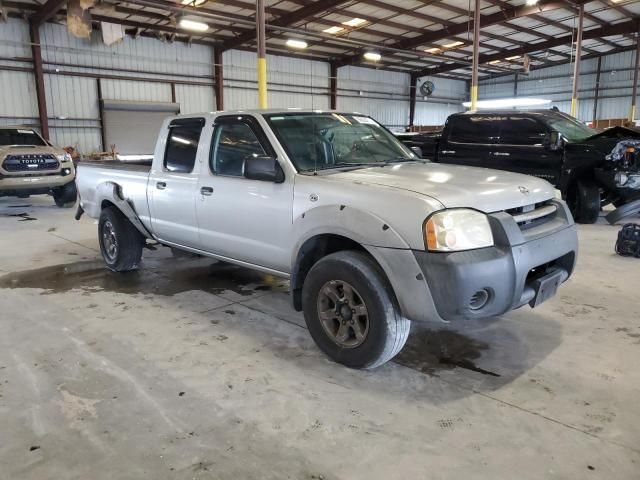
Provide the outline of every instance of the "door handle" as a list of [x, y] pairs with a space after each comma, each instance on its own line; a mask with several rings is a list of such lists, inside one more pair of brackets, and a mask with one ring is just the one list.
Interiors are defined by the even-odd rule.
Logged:
[[211, 196], [213, 193], [214, 189], [211, 187], [201, 187], [200, 192], [202, 195], [207, 196]]
[[166, 182], [161, 182], [161, 181], [156, 183], [156, 188], [160, 190], [164, 190], [166, 187]]
[[493, 152], [493, 155], [496, 156], [510, 156], [510, 153], [506, 152]]
[[451, 154], [452, 155], [456, 153], [456, 151], [454, 150], [444, 150], [439, 153], [447, 155]]

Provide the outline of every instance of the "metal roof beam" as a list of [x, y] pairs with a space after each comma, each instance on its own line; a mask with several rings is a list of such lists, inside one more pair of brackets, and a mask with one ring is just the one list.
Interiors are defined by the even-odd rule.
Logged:
[[31, 23], [37, 28], [47, 21], [54, 17], [58, 12], [65, 4], [67, 0], [47, 0], [31, 17]]
[[[538, 13], [542, 11], [552, 10], [564, 7], [564, 3], [559, 0], [544, 1], [532, 6], [525, 5], [503, 9], [502, 11], [487, 15], [482, 15], [480, 21], [480, 26], [485, 27], [501, 23], [517, 18]], [[473, 29], [473, 22], [462, 22], [434, 31], [428, 31], [416, 37], [408, 38], [390, 45], [391, 47], [401, 49], [411, 49], [432, 42], [452, 37], [466, 32]], [[351, 56], [341, 59], [341, 64], [345, 65], [359, 62], [360, 56]]]
[[[640, 17], [636, 17], [629, 21], [612, 25], [608, 25], [588, 30], [583, 33], [583, 40], [594, 39], [601, 37], [620, 35], [637, 32], [638, 26], [638, 21]], [[554, 39], [536, 43], [527, 46], [509, 50], [509, 55], [522, 55], [563, 45], [571, 45], [573, 39], [573, 35], [569, 34]], [[437, 74], [459, 69], [459, 65], [448, 65], [425, 70], [419, 73], [424, 75]], [[502, 60], [505, 54], [480, 55], [479, 61], [481, 64], [496, 60]], [[607, 52], [601, 52], [601, 54], [607, 54]]]
[[[322, 0], [310, 4], [285, 15], [279, 17], [268, 22], [271, 26], [287, 27], [295, 24], [321, 12], [324, 12], [347, 2], [349, 0]], [[226, 50], [239, 46], [247, 42], [255, 39], [255, 32], [246, 32], [231, 40], [225, 41], [222, 48]]]

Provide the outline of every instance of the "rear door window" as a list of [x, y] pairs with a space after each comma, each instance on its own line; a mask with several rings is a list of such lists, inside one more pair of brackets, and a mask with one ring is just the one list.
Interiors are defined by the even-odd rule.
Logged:
[[541, 146], [547, 131], [544, 126], [533, 118], [520, 116], [514, 116], [510, 115], [500, 121], [500, 144], [508, 145]]
[[450, 128], [449, 139], [450, 142], [481, 144], [490, 144], [495, 142], [499, 135], [498, 122], [501, 118], [496, 116], [476, 115], [461, 115], [452, 119]]
[[204, 123], [203, 119], [185, 119], [175, 123], [170, 124], [164, 161], [164, 166], [167, 171], [178, 173], [191, 173], [194, 167], [199, 143], [200, 137]]

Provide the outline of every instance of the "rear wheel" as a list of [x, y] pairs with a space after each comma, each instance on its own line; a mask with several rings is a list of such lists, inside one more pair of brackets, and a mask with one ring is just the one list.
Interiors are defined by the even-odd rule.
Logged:
[[102, 210], [99, 220], [98, 228], [100, 249], [104, 260], [108, 268], [117, 272], [122, 272], [136, 269], [140, 262], [145, 239], [142, 235], [126, 217], [118, 210], [114, 207], [108, 207]]
[[567, 197], [567, 202], [576, 222], [586, 224], [591, 224], [597, 221], [601, 208], [600, 192], [598, 186], [591, 181], [585, 180], [579, 180], [570, 188]]
[[63, 186], [57, 188], [52, 191], [52, 194], [55, 202], [58, 207], [63, 208], [67, 208], [71, 207], [76, 203], [77, 195], [77, 191], [75, 183], [73, 181]]
[[384, 275], [372, 259], [364, 253], [356, 251], [342, 251], [327, 256], [317, 262], [312, 268], [305, 279], [302, 291], [302, 304], [306, 323], [312, 337], [321, 350], [335, 361], [352, 368], [374, 368], [383, 364], [392, 359], [404, 346], [410, 330], [410, 321], [400, 314], [393, 295]]

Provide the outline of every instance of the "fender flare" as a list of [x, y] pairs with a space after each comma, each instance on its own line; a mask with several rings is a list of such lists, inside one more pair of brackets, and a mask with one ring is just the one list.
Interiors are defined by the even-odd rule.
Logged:
[[385, 248], [396, 250], [410, 251], [410, 247], [400, 234], [382, 219], [372, 213], [340, 205], [328, 205], [315, 208], [305, 212], [296, 219], [293, 226], [294, 238], [298, 239], [292, 249], [291, 268], [292, 301], [296, 309], [302, 308], [298, 304], [294, 290], [301, 287], [303, 281], [300, 280], [302, 261], [304, 257], [304, 245], [313, 238], [325, 235], [339, 236], [358, 244], [373, 257], [383, 271], [395, 293], [397, 286], [385, 260], [380, 252]]
[[143, 236], [150, 239], [154, 238], [150, 231], [149, 232], [140, 219], [131, 201], [123, 197], [121, 188], [116, 182], [107, 181], [100, 184], [96, 187], [96, 197], [99, 201], [95, 203], [101, 206], [105, 200], [114, 205], [136, 228]]
[[370, 246], [400, 249], [411, 249], [408, 244], [397, 231], [381, 218], [370, 212], [342, 205], [325, 205], [314, 208], [303, 213], [293, 221], [293, 237], [298, 239], [292, 250], [291, 266], [294, 265], [300, 249], [305, 242], [316, 235], [328, 234], [341, 235], [354, 241], [365, 247]]

